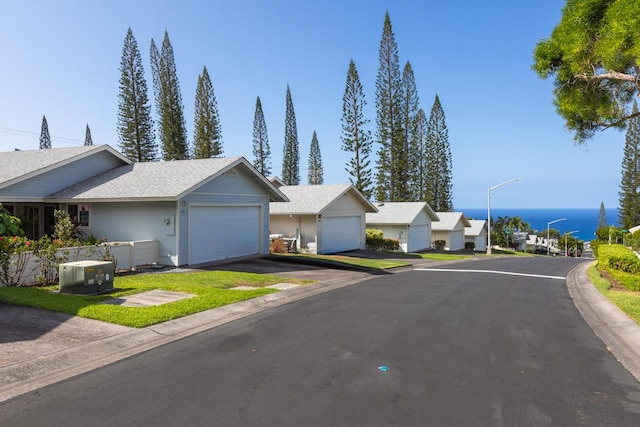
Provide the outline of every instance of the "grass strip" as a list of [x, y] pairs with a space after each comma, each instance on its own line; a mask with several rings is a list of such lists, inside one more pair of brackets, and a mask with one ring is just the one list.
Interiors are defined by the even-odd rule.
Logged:
[[597, 289], [608, 299], [635, 322], [640, 324], [640, 293], [616, 288], [614, 288], [607, 278], [602, 277], [596, 266], [595, 262], [587, 269], [587, 274], [590, 280]]
[[[61, 294], [57, 292], [58, 287], [0, 287], [0, 301], [15, 304], [50, 310], [92, 319], [138, 328], [144, 327], [275, 292], [278, 291], [264, 286], [285, 282], [301, 283], [291, 279], [270, 275], [224, 271], [208, 271], [204, 272], [144, 274], [125, 276], [117, 276], [114, 281], [114, 291], [107, 294], [95, 295], [83, 295]], [[129, 307], [100, 303], [106, 300], [135, 294], [155, 289], [192, 294], [196, 297], [156, 306], [144, 307]], [[234, 290], [233, 287], [242, 285], [256, 288], [251, 290]]]

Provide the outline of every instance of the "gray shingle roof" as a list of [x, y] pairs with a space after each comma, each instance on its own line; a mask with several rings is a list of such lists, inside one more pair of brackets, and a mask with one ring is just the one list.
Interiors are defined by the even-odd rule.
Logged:
[[0, 152], [0, 184], [35, 175], [69, 162], [100, 151], [108, 150], [123, 160], [123, 163], [130, 163], [130, 161], [107, 145], [97, 145], [93, 146], [85, 146], [45, 149]]
[[465, 229], [465, 235], [470, 236], [479, 236], [485, 234], [486, 234], [486, 227], [487, 221], [485, 220], [469, 220], [471, 227]]
[[[241, 157], [219, 158], [157, 162], [141, 162], [116, 168], [67, 188], [48, 197], [50, 199], [118, 200], [125, 199], [164, 199], [175, 200], [213, 178], [240, 164], [248, 165], [247, 161]], [[264, 182], [268, 183], [265, 177]]]
[[470, 227], [470, 224], [462, 212], [436, 212], [440, 220], [432, 223], [432, 230], [441, 231], [449, 231], [453, 230], [458, 222], [461, 221], [465, 227]]
[[288, 186], [283, 186], [278, 189], [291, 200], [287, 203], [270, 203], [270, 214], [321, 214], [328, 207], [339, 197], [348, 192], [353, 192], [362, 202], [366, 212], [375, 212], [376, 208], [351, 184], [332, 184], [328, 185]]
[[366, 213], [366, 222], [369, 224], [411, 224], [424, 209], [432, 221], [437, 221], [438, 217], [426, 202], [386, 202], [375, 205], [378, 209], [378, 213]]

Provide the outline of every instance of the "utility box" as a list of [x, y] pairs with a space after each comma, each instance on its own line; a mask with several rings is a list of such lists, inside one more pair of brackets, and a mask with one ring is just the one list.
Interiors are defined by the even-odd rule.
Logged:
[[86, 294], [94, 294], [106, 292], [113, 290], [114, 266], [113, 262], [102, 261], [86, 260], [60, 264], [59, 267], [59, 293]]

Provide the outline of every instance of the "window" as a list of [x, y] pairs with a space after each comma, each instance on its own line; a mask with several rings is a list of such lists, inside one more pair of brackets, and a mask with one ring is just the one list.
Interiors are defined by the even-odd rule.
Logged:
[[90, 205], [75, 205], [69, 204], [67, 211], [71, 218], [72, 222], [76, 223], [80, 226], [84, 227], [88, 227], [90, 223]]

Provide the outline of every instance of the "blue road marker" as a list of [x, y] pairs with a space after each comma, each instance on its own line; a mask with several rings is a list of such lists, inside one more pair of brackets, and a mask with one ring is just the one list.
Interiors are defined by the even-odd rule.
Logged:
[[389, 371], [390, 369], [390, 367], [385, 365], [382, 365], [378, 367], [378, 371], [379, 370], [383, 372]]

